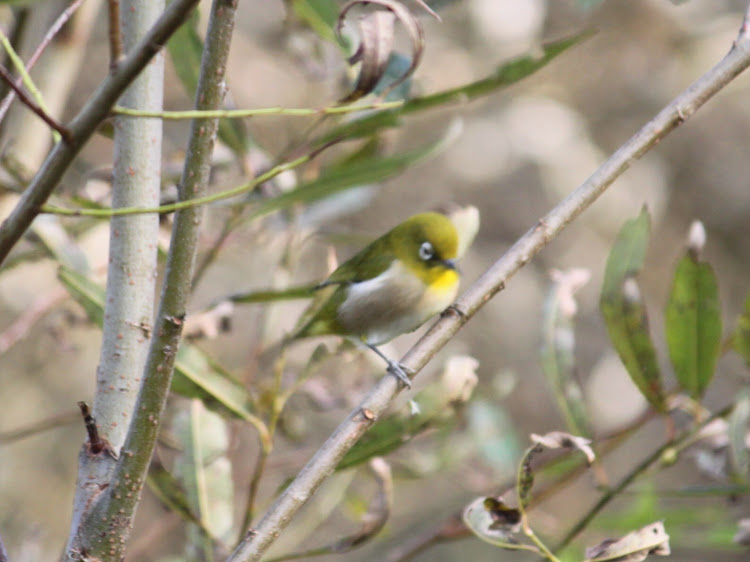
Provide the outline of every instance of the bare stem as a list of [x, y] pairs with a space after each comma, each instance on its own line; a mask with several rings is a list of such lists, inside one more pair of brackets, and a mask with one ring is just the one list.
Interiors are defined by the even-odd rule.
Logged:
[[[133, 418], [109, 486], [101, 495], [84, 520], [78, 535], [79, 542], [68, 550], [68, 556], [84, 551], [89, 559], [118, 560], [123, 558], [155, 445], [168, 393], [185, 317], [200, 232], [202, 208], [196, 207], [181, 211], [175, 216], [160, 303]], [[224, 77], [234, 23], [237, 0], [213, 0], [195, 100], [198, 109], [213, 109], [221, 106], [226, 90]], [[185, 163], [179, 189], [180, 200], [201, 196], [207, 190], [211, 160], [218, 124], [217, 119], [200, 119], [192, 123]]]
[[[589, 206], [635, 161], [642, 156], [750, 65], [750, 43], [745, 32], [741, 32], [729, 53], [715, 66], [668, 105], [596, 170], [592, 176], [562, 201], [516, 242], [510, 250], [503, 256], [463, 294], [449, 314], [445, 314], [405, 356], [401, 361], [409, 370], [417, 372], [449, 341], [468, 320], [498, 292], [504, 288], [507, 281]], [[255, 529], [251, 529], [229, 558], [233, 562], [258, 560], [296, 513], [310, 498], [320, 485], [334, 470], [339, 461], [383, 412], [400, 389], [394, 377], [383, 377], [333, 433], [271, 507]]]
[[72, 411], [54, 415], [50, 417], [23, 427], [7, 431], [0, 433], [0, 445], [7, 445], [16, 441], [37, 435], [43, 432], [60, 428], [61, 426], [80, 421], [81, 415], [79, 411], [72, 410]]
[[109, 35], [110, 57], [110, 69], [113, 70], [117, 67], [122, 57], [122, 42], [120, 30], [120, 0], [108, 0], [108, 27]]
[[[96, 392], [92, 413], [101, 429], [102, 438], [114, 454], [100, 455], [90, 436], [88, 448], [84, 448], [79, 456], [79, 475], [74, 502], [74, 521], [85, 521], [86, 513], [101, 490], [109, 487], [132, 419], [146, 361], [155, 308], [154, 299], [157, 270], [157, 250], [154, 240], [158, 239], [159, 229], [158, 217], [114, 217], [110, 224], [106, 295], [102, 329], [102, 341], [96, 380]], [[113, 208], [158, 205], [160, 188], [162, 128], [159, 120], [131, 120], [119, 118], [115, 121], [114, 158], [112, 193]], [[147, 110], [160, 110], [163, 103], [164, 57], [161, 53], [136, 77], [120, 99], [122, 104]], [[164, 1], [123, 0], [126, 8], [118, 25], [123, 31], [124, 48], [129, 52], [136, 48], [163, 10]], [[69, 540], [69, 548], [78, 533], [72, 528]]]

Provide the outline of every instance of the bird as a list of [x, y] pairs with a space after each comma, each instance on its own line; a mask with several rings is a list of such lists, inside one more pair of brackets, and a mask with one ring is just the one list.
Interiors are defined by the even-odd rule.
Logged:
[[407, 387], [411, 386], [408, 369], [396, 361], [387, 357], [378, 347], [400, 335], [414, 331], [432, 317], [447, 308], [456, 298], [460, 277], [456, 262], [459, 246], [458, 233], [453, 223], [447, 216], [434, 212], [425, 212], [412, 216], [372, 242], [333, 271], [327, 279], [315, 287], [315, 291], [326, 291], [311, 306], [298, 323], [299, 328], [285, 339], [285, 344], [305, 338], [330, 335], [338, 335], [367, 346], [387, 363], [387, 370]]

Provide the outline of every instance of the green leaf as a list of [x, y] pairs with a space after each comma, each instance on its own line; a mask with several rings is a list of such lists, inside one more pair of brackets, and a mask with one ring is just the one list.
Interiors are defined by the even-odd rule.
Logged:
[[172, 420], [172, 429], [181, 446], [174, 459], [173, 466], [174, 475], [182, 483], [190, 510], [199, 517], [202, 523], [196, 527], [188, 526], [186, 533], [190, 547], [196, 554], [196, 558], [202, 560], [212, 560], [215, 547], [209, 536], [225, 537], [231, 532], [234, 494], [230, 464], [226, 456], [230, 439], [228, 433], [228, 422], [215, 413], [208, 411], [200, 400], [192, 400], [188, 406], [180, 408]]
[[[183, 340], [177, 355], [171, 390], [187, 397], [201, 399], [208, 407], [247, 421], [257, 421], [252, 413], [252, 397], [244, 386], [210, 360], [211, 359], [196, 347]], [[105, 297], [105, 289], [82, 275], [66, 267], [61, 267], [58, 272], [58, 278], [74, 299], [84, 308], [90, 321], [101, 327], [103, 320]]]
[[744, 359], [747, 366], [750, 367], [750, 293], [748, 293], [745, 302], [743, 311], [738, 320], [736, 329], [733, 338], [733, 346], [736, 352], [740, 354]]
[[340, 46], [343, 46], [338, 37], [335, 30], [337, 25], [339, 14], [339, 4], [334, 0], [292, 0], [292, 6], [296, 15], [323, 39]]
[[[202, 38], [198, 32], [199, 14], [197, 8], [191, 15], [188, 21], [179, 28], [172, 36], [167, 43], [167, 48], [177, 75], [189, 96], [194, 96], [198, 83], [204, 47]], [[249, 147], [249, 135], [243, 121], [239, 119], [223, 119], [219, 120], [218, 138], [236, 154], [238, 158], [243, 158]]]
[[454, 357], [447, 362], [443, 373], [437, 381], [431, 384], [415, 396], [412, 403], [418, 405], [417, 411], [411, 411], [411, 408], [391, 413], [376, 423], [347, 453], [337, 466], [338, 470], [361, 464], [376, 456], [382, 456], [409, 442], [412, 438], [429, 429], [448, 428], [455, 420], [458, 412], [469, 399], [477, 380], [474, 370], [478, 364], [473, 358]]
[[89, 321], [101, 327], [103, 322], [105, 296], [105, 292], [104, 288], [90, 280], [89, 278], [69, 268], [63, 266], [58, 269], [58, 278], [71, 296], [85, 311]]
[[411, 166], [442, 151], [455, 137], [454, 127], [450, 127], [445, 136], [436, 142], [422, 148], [388, 157], [379, 157], [350, 160], [326, 170], [321, 177], [301, 185], [297, 189], [260, 202], [250, 211], [249, 220], [299, 204], [308, 203], [327, 197], [348, 189], [368, 184], [381, 182], [394, 176]]
[[689, 251], [680, 261], [676, 268], [671, 292], [665, 315], [665, 329], [670, 358], [678, 381], [683, 390], [696, 399], [700, 399], [714, 375], [717, 361], [721, 350], [722, 326], [717, 280], [710, 264], [700, 261]]
[[217, 365], [205, 354], [196, 347], [183, 341], [176, 357], [175, 372], [172, 382], [171, 390], [176, 393], [191, 398], [198, 398], [209, 408], [221, 413], [226, 413], [249, 422], [254, 418], [252, 411], [252, 398], [245, 387], [233, 377]]
[[176, 513], [186, 521], [201, 526], [208, 533], [200, 519], [192, 509], [184, 488], [174, 475], [169, 472], [160, 462], [154, 460], [150, 465], [147, 480], [149, 487], [159, 500], [173, 512]]
[[650, 219], [647, 211], [644, 207], [639, 217], [626, 222], [619, 233], [608, 258], [600, 301], [600, 306], [611, 341], [632, 380], [647, 400], [657, 409], [662, 412], [666, 410], [664, 393], [655, 349], [649, 333], [647, 313], [645, 306], [640, 296], [640, 290], [635, 279], [643, 264], [650, 230]]
[[187, 20], [171, 37], [167, 43], [167, 48], [176, 73], [186, 92], [189, 96], [193, 96], [197, 87], [203, 50], [203, 42], [198, 32], [197, 27], [200, 19], [199, 10], [195, 9]]
[[568, 49], [593, 35], [592, 31], [585, 31], [570, 37], [543, 45], [540, 53], [524, 56], [501, 65], [491, 74], [480, 80], [450, 89], [424, 96], [410, 99], [401, 107], [391, 110], [377, 112], [362, 118], [344, 123], [323, 135], [312, 144], [316, 147], [322, 146], [333, 141], [371, 136], [381, 129], [398, 125], [401, 116], [440, 106], [458, 103], [465, 103], [481, 96], [485, 96], [515, 83], [541, 69]]
[[637, 218], [629, 220], [622, 227], [608, 256], [602, 290], [602, 295], [617, 294], [621, 292], [624, 281], [628, 278], [636, 276], [642, 268], [644, 262], [650, 231], [650, 216], [645, 206]]
[[341, 470], [359, 465], [376, 456], [383, 456], [397, 449], [408, 442], [415, 436], [434, 426], [430, 416], [420, 415], [412, 416], [394, 415], [381, 420], [374, 426], [350, 449], [339, 463], [336, 470]]
[[250, 303], [265, 303], [310, 298], [314, 296], [318, 284], [298, 286], [277, 290], [263, 290], [238, 293], [228, 296], [220, 300], [226, 300], [237, 303], [249, 304]]

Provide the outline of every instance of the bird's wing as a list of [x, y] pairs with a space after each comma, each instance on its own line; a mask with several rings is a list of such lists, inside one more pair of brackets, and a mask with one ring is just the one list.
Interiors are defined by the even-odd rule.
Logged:
[[319, 287], [324, 287], [330, 285], [339, 285], [366, 281], [376, 277], [388, 269], [391, 265], [394, 258], [393, 254], [382, 247], [371, 244], [354, 256], [339, 266]]

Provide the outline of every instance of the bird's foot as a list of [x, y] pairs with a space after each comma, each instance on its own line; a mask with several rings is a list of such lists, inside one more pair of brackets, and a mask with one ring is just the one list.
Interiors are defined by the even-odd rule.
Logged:
[[396, 361], [389, 359], [388, 362], [387, 372], [393, 375], [408, 388], [411, 388], [411, 381], [408, 374], [414, 374], [412, 371], [403, 365]]

